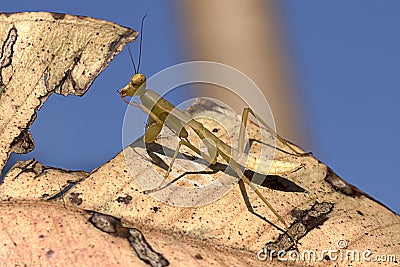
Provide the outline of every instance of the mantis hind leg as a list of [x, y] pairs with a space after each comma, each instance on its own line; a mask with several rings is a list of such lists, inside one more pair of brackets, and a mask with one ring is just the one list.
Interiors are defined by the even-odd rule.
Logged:
[[277, 139], [291, 151], [296, 156], [307, 156], [313, 153], [309, 152], [299, 152], [290, 144], [291, 143], [282, 137], [270, 126], [259, 116], [250, 108], [246, 108], [243, 110], [242, 117], [242, 123], [240, 129], [239, 135], [238, 148], [239, 152], [243, 152], [244, 151], [245, 141], [245, 129], [247, 126], [248, 119], [249, 113], [253, 115], [263, 126], [267, 128], [268, 131], [275, 135]]
[[289, 230], [289, 227], [285, 220], [279, 214], [267, 200], [259, 190], [252, 184], [248, 178], [243, 175], [241, 179], [246, 183], [249, 185], [249, 186], [257, 195], [267, 206], [274, 214], [278, 219], [285, 227], [286, 231], [285, 233], [291, 238], [296, 249], [298, 249], [297, 246], [297, 241], [294, 237]]
[[[251, 190], [257, 194], [257, 195], [261, 200], [274, 214], [280, 222], [284, 225], [286, 230], [285, 233], [291, 238], [296, 249], [297, 249], [297, 241], [294, 237], [289, 230], [289, 226], [288, 225], [282, 216], [278, 213], [264, 196], [254, 184], [250, 181], [248, 177], [245, 176], [241, 169], [241, 165], [234, 161], [230, 161], [230, 166], [235, 172], [242, 181], [248, 185]], [[224, 160], [229, 160], [229, 159], [226, 155], [222, 154], [221, 155], [226, 159]]]

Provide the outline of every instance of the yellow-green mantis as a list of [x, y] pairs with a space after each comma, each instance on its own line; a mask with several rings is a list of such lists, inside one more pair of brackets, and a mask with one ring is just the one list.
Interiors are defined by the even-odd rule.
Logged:
[[[282, 175], [294, 172], [302, 168], [302, 164], [272, 160], [265, 160], [261, 158], [256, 158], [244, 153], [245, 139], [245, 129], [247, 125], [249, 114], [252, 114], [270, 132], [296, 156], [305, 156], [311, 154], [299, 152], [290, 145], [290, 143], [280, 136], [259, 116], [251, 108], [244, 108], [242, 116], [242, 121], [239, 134], [239, 145], [237, 150], [228, 145], [201, 124], [186, 113], [178, 109], [167, 100], [154, 91], [146, 88], [146, 76], [137, 72], [140, 66], [142, 40], [141, 36], [138, 67], [137, 70], [134, 63], [135, 73], [131, 78], [129, 83], [118, 92], [126, 103], [142, 109], [145, 113], [149, 115], [149, 121], [147, 125], [144, 137], [145, 143], [151, 143], [155, 141], [160, 133], [164, 124], [176, 134], [177, 134], [180, 140], [176, 149], [164, 178], [168, 177], [171, 171], [176, 158], [182, 145], [187, 147], [202, 157], [211, 164], [216, 164], [218, 155], [224, 159], [240, 178], [243, 181], [250, 187], [275, 215], [281, 223], [285, 226], [287, 235], [292, 239], [295, 246], [297, 247], [297, 241], [289, 231], [288, 225], [257, 188], [244, 174], [244, 169], [248, 169], [264, 175]], [[207, 149], [208, 153], [202, 153], [199, 148], [192, 144], [188, 139], [188, 132], [185, 128], [191, 128], [203, 142]], [[140, 97], [141, 103], [137, 102], [132, 103], [124, 99], [128, 96], [132, 97], [136, 95]], [[143, 26], [144, 16], [142, 20], [141, 32], [143, 30]], [[154, 189], [160, 189], [161, 185], [156, 188]]]
[[[172, 104], [154, 91], [146, 88], [146, 77], [142, 74], [136, 73], [132, 77], [129, 83], [119, 91], [120, 96], [129, 104], [139, 108], [149, 115], [149, 121], [147, 125], [144, 137], [145, 143], [151, 143], [155, 141], [162, 129], [163, 125], [165, 125], [178, 135], [180, 140], [168, 169], [163, 177], [168, 177], [177, 156], [182, 145], [186, 146], [212, 164], [216, 163], [219, 154], [236, 173], [259, 197], [285, 226], [288, 229], [287, 223], [277, 212], [257, 188], [247, 177], [243, 175], [243, 168], [248, 169], [264, 175], [279, 175], [288, 174], [296, 171], [302, 167], [300, 163], [295, 163], [279, 161], [266, 161], [260, 158], [256, 158], [243, 153], [244, 147], [244, 138], [249, 112], [270, 131], [275, 134], [277, 138], [297, 156], [301, 156], [308, 155], [308, 153], [301, 153], [297, 151], [283, 138], [276, 134], [271, 127], [249, 108], [244, 109], [242, 117], [242, 122], [239, 137], [239, 148], [237, 150], [228, 145], [201, 124], [186, 113], [178, 109]], [[208, 153], [202, 153], [199, 148], [192, 144], [188, 139], [188, 132], [185, 128], [191, 128], [202, 141], [207, 149]], [[137, 102], [130, 103], [124, 98], [128, 96], [132, 97], [136, 95], [140, 97], [141, 103]], [[292, 239], [296, 246], [296, 241], [291, 234], [287, 232], [288, 236]]]

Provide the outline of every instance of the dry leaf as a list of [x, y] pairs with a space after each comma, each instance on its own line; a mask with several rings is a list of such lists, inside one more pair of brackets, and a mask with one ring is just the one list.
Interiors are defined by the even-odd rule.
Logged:
[[143, 261], [139, 260], [131, 250], [128, 242], [124, 239], [104, 233], [90, 223], [90, 214], [78, 209], [67, 208], [49, 203], [37, 202], [2, 202], [0, 207], [2, 211], [0, 219], [0, 238], [2, 247], [0, 261], [2, 266], [74, 266], [80, 263], [85, 263], [81, 266], [104, 266], [147, 266]]
[[40, 109], [46, 99], [54, 92], [64, 95], [70, 94], [83, 95], [98, 75], [122, 49], [126, 43], [135, 40], [137, 32], [110, 22], [84, 17], [53, 13], [37, 12], [0, 14], [0, 42], [3, 46], [0, 62], [0, 171], [3, 167], [11, 152], [26, 153], [34, 148], [33, 140], [28, 130], [36, 117], [36, 110]]
[[[82, 179], [61, 198], [53, 200], [61, 204], [104, 213], [121, 219], [124, 226], [137, 228], [143, 232], [149, 243], [173, 265], [208, 265], [263, 266], [267, 265], [284, 266], [291, 264], [295, 266], [327, 266], [375, 266], [377, 262], [339, 260], [334, 258], [339, 254], [320, 254], [325, 250], [355, 253], [372, 252], [366, 257], [373, 260], [377, 255], [397, 256], [400, 236], [400, 220], [399, 216], [363, 192], [344, 181], [325, 165], [312, 157], [295, 157], [283, 152], [284, 147], [278, 146], [276, 158], [284, 161], [301, 163], [305, 166], [296, 172], [283, 177], [267, 177], [259, 188], [264, 195], [291, 226], [290, 231], [297, 238], [300, 253], [315, 251], [315, 255], [322, 258], [312, 261], [280, 261], [275, 257], [263, 262], [257, 259], [257, 253], [264, 258], [264, 247], [268, 242], [268, 249], [288, 249], [293, 245], [276, 226], [281, 227], [277, 219], [253, 193], [245, 190], [242, 184], [237, 185], [224, 196], [212, 204], [196, 207], [178, 207], [168, 205], [143, 192], [138, 183], [159, 181], [167, 166], [162, 150], [175, 149], [171, 144], [176, 143], [176, 137], [169, 134], [159, 140], [165, 147], [154, 145], [144, 150], [141, 138], [126, 149], [110, 161]], [[228, 141], [229, 137], [218, 122], [225, 122], [224, 127], [235, 129], [235, 125], [229, 127], [229, 121], [235, 121], [237, 117], [223, 108], [200, 101], [189, 110], [194, 117], [199, 112], [216, 121], [202, 121], [208, 129], [220, 129], [216, 133], [221, 138]], [[180, 179], [203, 181], [202, 175], [210, 180], [219, 178], [226, 166], [222, 160], [217, 165], [208, 170], [213, 174], [191, 173], [184, 175]], [[41, 196], [51, 189], [44, 190], [40, 183], [34, 181], [46, 179], [52, 171], [48, 170], [32, 179], [32, 173], [18, 171], [20, 182], [25, 177], [32, 180], [31, 187], [36, 187], [36, 196]], [[159, 192], [154, 194], [159, 198], [169, 197], [172, 202], [179, 203], [179, 198], [191, 197], [169, 191], [166, 196]], [[255, 124], [249, 124], [250, 140], [259, 139], [259, 129]], [[260, 142], [253, 142], [251, 153], [257, 154], [261, 146]], [[2, 188], [7, 191], [7, 186], [12, 184], [12, 177], [7, 177]], [[171, 174], [171, 180], [183, 173], [178, 169]], [[200, 195], [188, 200], [196, 203], [202, 200]], [[181, 164], [190, 160], [182, 158]], [[8, 195], [2, 199], [9, 199], [13, 197]]]
[[70, 171], [62, 169], [47, 167], [33, 159], [25, 162], [21, 161], [17, 162], [7, 174], [4, 179], [7, 183], [4, 184], [0, 193], [1, 199], [5, 200], [9, 199], [18, 200], [35, 199], [46, 200], [57, 195], [60, 192], [66, 189], [73, 183], [80, 181], [90, 174], [82, 171]]
[[[91, 173], [69, 171], [43, 166], [35, 160], [17, 163], [8, 173], [0, 189], [1, 209], [1, 257], [3, 265], [141, 265], [164, 266], [168, 264], [191, 266], [197, 265], [274, 266], [305, 266], [311, 265], [353, 266], [378, 265], [361, 258], [358, 262], [346, 260], [346, 253], [356, 256], [356, 251], [372, 260], [377, 256], [386, 256], [387, 263], [395, 258], [400, 242], [400, 217], [363, 192], [343, 180], [324, 164], [312, 157], [295, 157], [285, 153], [283, 145], [277, 147], [275, 158], [282, 161], [302, 164], [303, 168], [283, 177], [253, 176], [262, 185], [258, 188], [290, 225], [289, 231], [297, 239], [300, 254], [314, 252], [319, 259], [312, 261], [283, 261], [276, 258], [278, 250], [288, 250], [294, 245], [277, 227], [282, 227], [272, 212], [242, 183], [236, 186], [237, 177], [232, 176], [223, 160], [219, 159], [218, 164], [211, 166], [188, 150], [184, 150], [186, 157], [179, 157], [171, 175], [172, 183], [150, 194], [144, 194], [142, 189], [151, 189], [159, 184], [168, 166], [169, 155], [175, 149], [177, 141], [175, 136], [167, 134], [156, 143], [144, 149], [142, 139], [137, 140], [114, 158]], [[12, 151], [23, 153], [33, 148], [33, 142], [28, 129], [35, 118], [35, 112], [52, 92], [82, 95], [99, 73], [127, 42], [134, 40], [138, 33], [114, 24], [89, 18], [49, 13], [1, 14], [0, 39], [3, 45], [0, 61], [0, 165], [1, 169]], [[238, 133], [237, 116], [221, 107], [200, 100], [187, 111], [193, 116], [202, 115], [215, 121], [201, 120], [204, 125], [229, 144], [236, 141], [230, 133]], [[260, 143], [260, 130], [255, 124], [249, 124], [251, 154], [260, 155], [261, 148], [273, 145], [273, 135], [262, 130], [267, 139]], [[56, 199], [57, 193], [68, 189], [68, 193]], [[335, 250], [343, 253], [341, 260], [335, 258]], [[219, 186], [204, 187], [220, 180]], [[276, 252], [263, 250], [266, 244]], [[257, 256], [266, 258], [267, 262], [260, 261]], [[325, 249], [332, 254], [321, 254]], [[51, 198], [52, 203], [42, 201]], [[192, 168], [194, 172], [184, 173]]]

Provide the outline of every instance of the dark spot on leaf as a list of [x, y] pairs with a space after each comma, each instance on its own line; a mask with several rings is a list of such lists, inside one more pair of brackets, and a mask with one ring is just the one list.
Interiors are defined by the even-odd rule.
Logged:
[[51, 249], [47, 251], [46, 254], [48, 257], [52, 257], [52, 256], [55, 252]]
[[325, 177], [324, 180], [330, 184], [335, 190], [340, 192], [344, 194], [345, 195], [355, 198], [355, 197], [364, 196], [373, 201], [377, 203], [391, 211], [391, 212], [397, 214], [391, 210], [386, 206], [382, 203], [378, 201], [366, 193], [362, 191], [356, 187], [350, 184], [338, 176], [333, 170], [328, 167], [327, 168], [327, 172]]
[[193, 257], [198, 260], [202, 260], [204, 258], [199, 254], [197, 254]]
[[73, 193], [75, 192], [71, 193], [69, 200], [71, 204], [77, 205], [81, 205], [83, 201], [82, 198], [79, 197], [80, 193]]
[[27, 129], [23, 129], [18, 136], [14, 139], [10, 145], [11, 149], [10, 150], [18, 154], [23, 154], [28, 153], [34, 149], [35, 147], [33, 139], [31, 134], [29, 130]]
[[9, 30], [8, 35], [3, 43], [2, 48], [2, 52], [0, 60], [0, 95], [5, 92], [6, 88], [6, 87], [3, 82], [2, 74], [2, 70], [10, 65], [11, 66], [14, 49], [14, 45], [16, 42], [18, 36], [16, 27], [13, 27]]
[[129, 204], [131, 202], [132, 198], [130, 195], [128, 195], [124, 197], [118, 197], [116, 201], [120, 203]]
[[114, 236], [127, 239], [134, 250], [140, 259], [145, 262], [151, 266], [168, 266], [169, 264], [168, 260], [161, 254], [155, 251], [146, 240], [144, 236], [138, 229], [125, 227], [121, 224], [121, 220], [112, 216], [90, 211], [92, 215], [89, 220], [95, 227], [105, 232]]
[[354, 197], [359, 196], [364, 194], [362, 191], [352, 185], [348, 183], [337, 175], [332, 169], [328, 168], [327, 169], [327, 173], [324, 180], [330, 184], [336, 190], [346, 195]]
[[138, 230], [134, 228], [130, 228], [129, 231], [130, 235], [128, 239], [131, 245], [134, 249], [140, 259], [152, 266], [167, 266], [169, 265], [169, 261], [161, 254], [155, 251], [146, 240], [143, 234]]
[[108, 47], [109, 51], [110, 51], [114, 50], [116, 46], [117, 46], [119, 42], [117, 40], [112, 42], [111, 42]]
[[81, 58], [81, 55], [78, 55], [74, 57], [73, 60], [76, 65], [80, 60]]
[[55, 20], [59, 20], [64, 19], [65, 15], [66, 14], [52, 12], [51, 14], [52, 16]]
[[[309, 210], [295, 210], [291, 212], [292, 216], [297, 218], [295, 222], [292, 223], [288, 230], [297, 242], [309, 232], [315, 228], [317, 228], [325, 222], [329, 218], [328, 215], [332, 210], [334, 206], [333, 204], [328, 202], [324, 202], [320, 203], [316, 202]], [[266, 251], [271, 251], [272, 257], [277, 257], [276, 251], [288, 251], [293, 247], [294, 243], [289, 236], [285, 233], [279, 235], [276, 241], [267, 243], [265, 246]]]

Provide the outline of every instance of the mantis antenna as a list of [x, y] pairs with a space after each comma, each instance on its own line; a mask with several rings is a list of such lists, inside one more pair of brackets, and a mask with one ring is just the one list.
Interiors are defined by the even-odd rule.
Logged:
[[138, 74], [140, 68], [141, 60], [142, 49], [143, 31], [144, 21], [147, 15], [144, 15], [141, 22], [140, 37], [139, 53], [137, 69], [136, 67], [132, 53], [130, 48], [128, 45], [128, 50], [130, 58], [134, 68], [134, 73], [137, 74]]

